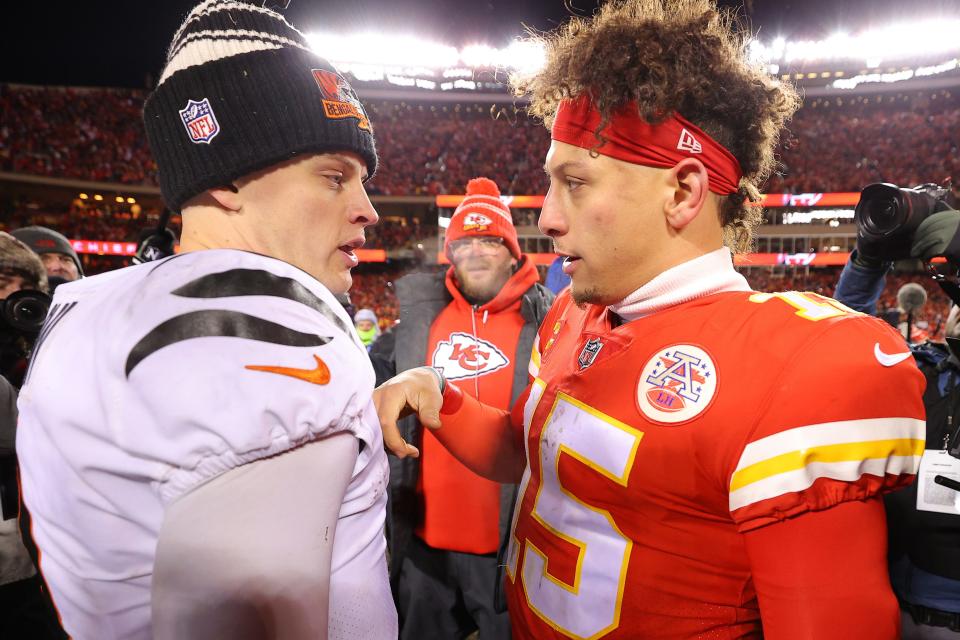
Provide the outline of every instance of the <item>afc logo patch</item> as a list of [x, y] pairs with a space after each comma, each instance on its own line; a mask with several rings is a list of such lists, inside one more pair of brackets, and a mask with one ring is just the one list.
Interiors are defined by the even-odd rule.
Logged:
[[487, 230], [494, 222], [488, 217], [479, 213], [469, 213], [464, 216], [462, 230], [465, 231], [477, 231], [482, 232]]
[[679, 344], [662, 349], [653, 356], [643, 368], [638, 383], [636, 399], [641, 412], [651, 421], [662, 424], [679, 424], [692, 420], [704, 412], [711, 404], [716, 394], [718, 383], [717, 367], [708, 353], [702, 348], [691, 345]]
[[446, 379], [453, 380], [468, 378], [488, 374], [508, 366], [510, 362], [506, 355], [495, 345], [487, 341], [475, 337], [467, 333], [454, 332], [444, 341], [438, 343], [432, 356], [432, 366], [440, 369]]
[[371, 131], [370, 123], [364, 109], [351, 85], [339, 74], [329, 70], [321, 69], [312, 69], [311, 72], [322, 95], [322, 102], [326, 117], [332, 119], [356, 118], [358, 122], [357, 126], [361, 129]]
[[196, 144], [209, 144], [220, 131], [220, 127], [208, 98], [199, 101], [189, 100], [186, 106], [179, 111], [183, 124], [192, 142]]

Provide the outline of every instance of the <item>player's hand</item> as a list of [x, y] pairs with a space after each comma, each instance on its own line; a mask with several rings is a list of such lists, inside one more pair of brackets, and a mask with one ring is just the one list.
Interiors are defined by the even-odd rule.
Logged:
[[380, 420], [384, 443], [387, 450], [400, 458], [419, 456], [419, 449], [403, 440], [396, 422], [401, 418], [416, 412], [419, 421], [426, 427], [437, 430], [441, 426], [439, 413], [443, 400], [437, 375], [429, 367], [418, 367], [404, 372], [392, 378], [373, 391], [373, 400]]

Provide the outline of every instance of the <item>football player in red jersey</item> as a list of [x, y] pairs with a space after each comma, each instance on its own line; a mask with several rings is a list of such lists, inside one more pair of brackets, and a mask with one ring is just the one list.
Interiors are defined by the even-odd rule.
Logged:
[[912, 481], [924, 444], [923, 381], [898, 334], [881, 322], [812, 293], [754, 293], [733, 267], [730, 250], [746, 250], [761, 210], [749, 206], [772, 166], [776, 136], [797, 107], [796, 93], [749, 64], [743, 38], [709, 0], [630, 0], [608, 4], [590, 20], [575, 20], [546, 39], [546, 67], [517, 86], [531, 98], [531, 110], [551, 127], [552, 141], [545, 167], [551, 182], [538, 225], [553, 239], [573, 282], [543, 321], [531, 360], [531, 385], [510, 414], [480, 404], [428, 369], [411, 370], [380, 387], [375, 396], [388, 447], [398, 455], [417, 455], [394, 429], [396, 414], [410, 406], [455, 456], [483, 476], [522, 484], [504, 562], [507, 597], [516, 638], [644, 638], [891, 639], [898, 636], [898, 610], [886, 575], [883, 493]]

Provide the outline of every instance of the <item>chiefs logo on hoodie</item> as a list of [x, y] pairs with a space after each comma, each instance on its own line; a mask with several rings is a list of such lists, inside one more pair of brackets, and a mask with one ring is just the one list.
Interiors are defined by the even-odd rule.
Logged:
[[441, 341], [437, 344], [432, 357], [432, 365], [441, 370], [448, 380], [454, 380], [488, 374], [508, 366], [510, 362], [506, 355], [493, 343], [462, 332], [455, 332], [450, 335], [448, 340]]

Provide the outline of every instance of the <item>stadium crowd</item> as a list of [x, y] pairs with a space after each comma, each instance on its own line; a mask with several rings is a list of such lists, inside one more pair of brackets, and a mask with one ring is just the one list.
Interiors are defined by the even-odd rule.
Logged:
[[[778, 151], [782, 170], [767, 183], [766, 192], [812, 192], [855, 191], [872, 182], [885, 181], [907, 185], [940, 180], [960, 170], [954, 133], [960, 125], [960, 104], [953, 94], [945, 92], [911, 96], [815, 101], [799, 111]], [[541, 194], [547, 189], [540, 160], [549, 144], [548, 131], [513, 105], [438, 105], [370, 101], [369, 108], [376, 130], [382, 165], [367, 187], [372, 195], [430, 195], [458, 192], [470, 177], [481, 174], [490, 176], [509, 194]], [[156, 185], [156, 166], [148, 152], [140, 118], [145, 94], [135, 90], [29, 87], [0, 84], [0, 171], [128, 184]]]
[[[947, 92], [925, 95], [812, 101], [798, 112], [779, 151], [781, 170], [767, 182], [767, 192], [855, 191], [872, 182], [885, 181], [904, 185], [935, 181], [960, 173], [960, 158], [953, 133], [960, 125], [960, 102]], [[376, 128], [381, 166], [366, 188], [373, 195], [430, 195], [459, 192], [469, 178], [482, 172], [502, 186], [505, 193], [545, 193], [547, 183], [539, 161], [550, 142], [546, 129], [512, 105], [446, 104], [371, 101], [368, 107]], [[136, 90], [41, 87], [0, 84], [0, 171], [131, 185], [156, 185], [156, 166], [146, 145], [141, 119], [145, 93]], [[157, 222], [160, 208], [76, 199], [61, 208], [4, 202], [0, 217], [0, 231], [35, 224], [48, 225], [73, 238], [134, 242], [143, 229]], [[355, 308], [374, 308], [384, 328], [394, 322], [399, 312], [389, 283], [404, 273], [395, 268], [366, 273], [362, 268], [356, 274], [352, 295]], [[765, 268], [744, 271], [756, 290], [807, 290], [831, 296], [839, 273], [835, 268], [775, 275]], [[385, 218], [367, 230], [366, 248], [398, 249], [437, 234], [437, 229], [416, 219]], [[937, 287], [927, 287], [931, 299], [922, 322], [932, 329], [941, 326], [949, 304]], [[129, 257], [83, 255], [84, 269], [91, 274], [129, 264]], [[890, 278], [878, 310], [896, 308], [896, 291], [906, 276]], [[514, 222], [518, 227], [535, 225], [538, 211], [514, 209]], [[178, 233], [180, 221], [175, 217], [170, 226]]]
[[870, 183], [889, 182], [904, 186], [941, 181], [960, 172], [960, 156], [957, 152], [956, 132], [960, 126], [960, 110], [955, 101], [934, 94], [911, 102], [880, 97], [848, 99], [845, 104], [819, 103], [799, 110], [779, 151], [784, 171], [771, 177], [766, 190], [772, 193], [799, 193], [841, 191], [858, 191]]

